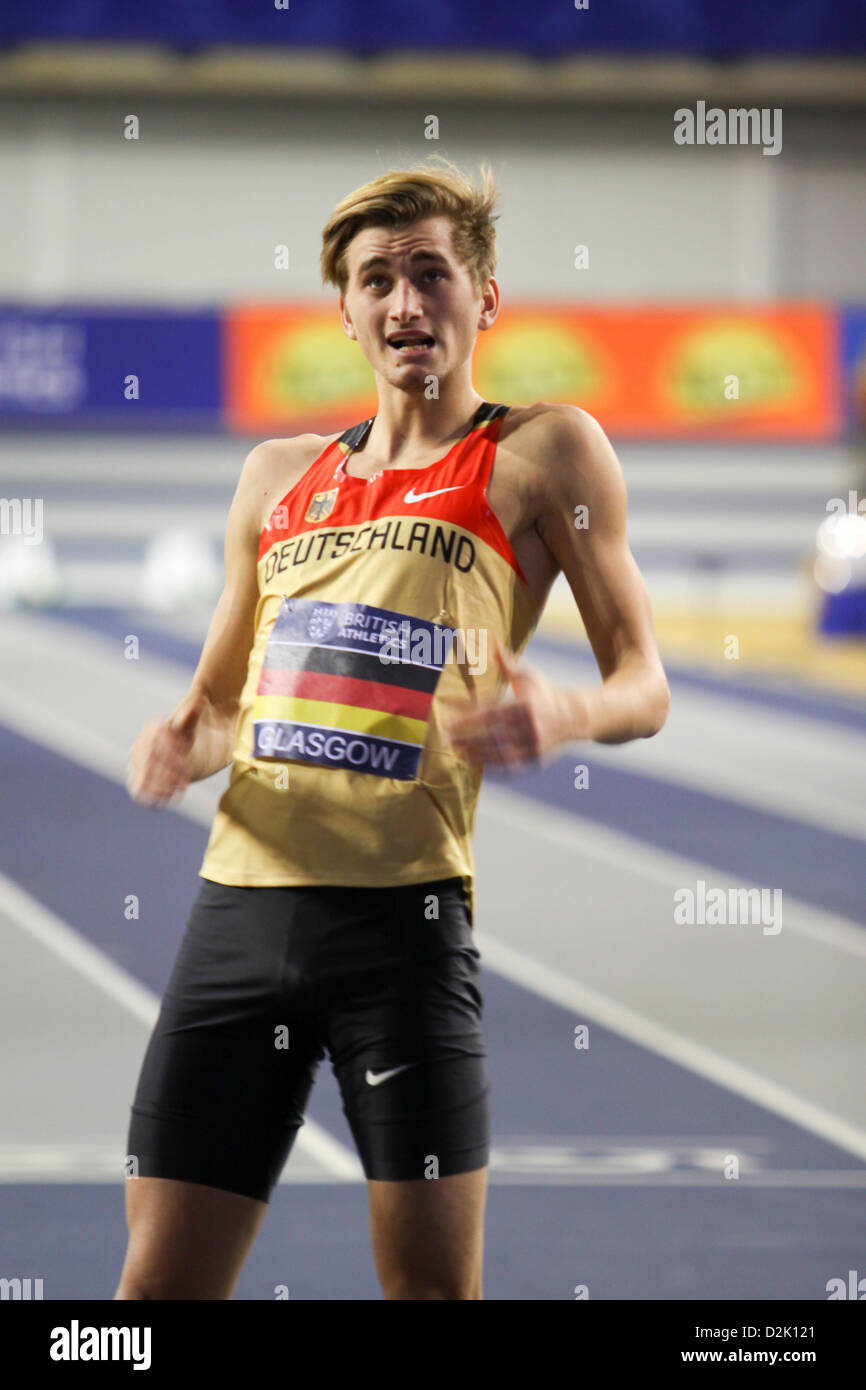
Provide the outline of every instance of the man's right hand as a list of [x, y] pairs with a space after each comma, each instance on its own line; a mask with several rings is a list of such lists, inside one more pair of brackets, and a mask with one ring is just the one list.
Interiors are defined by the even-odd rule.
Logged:
[[205, 695], [196, 693], [188, 695], [169, 719], [149, 721], [143, 728], [131, 750], [126, 775], [126, 785], [133, 800], [149, 807], [161, 807], [182, 794], [191, 780], [189, 757], [195, 740], [196, 730], [207, 703]]
[[260, 596], [258, 578], [258, 550], [266, 509], [284, 497], [322, 450], [325, 440], [317, 435], [302, 435], [289, 440], [269, 440], [255, 446], [247, 456], [227, 520], [225, 547], [225, 586], [215, 609], [187, 697], [169, 718], [148, 721], [130, 752], [125, 783], [132, 799], [146, 806], [160, 808], [180, 796], [190, 782], [205, 779], [232, 764], [240, 701], [247, 675]]

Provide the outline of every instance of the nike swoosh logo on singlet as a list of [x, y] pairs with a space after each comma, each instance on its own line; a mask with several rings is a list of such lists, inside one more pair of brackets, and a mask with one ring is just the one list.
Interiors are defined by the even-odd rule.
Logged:
[[451, 490], [459, 490], [466, 485], [457, 485], [422, 493], [415, 493], [411, 487], [404, 497], [404, 502], [410, 504], [432, 497]]

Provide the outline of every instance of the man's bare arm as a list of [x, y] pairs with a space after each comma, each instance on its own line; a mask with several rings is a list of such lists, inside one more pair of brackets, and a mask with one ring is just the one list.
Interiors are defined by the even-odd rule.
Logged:
[[582, 617], [604, 682], [599, 690], [567, 692], [563, 738], [616, 743], [656, 734], [665, 722], [670, 704], [670, 693], [657, 646], [648, 591], [626, 540], [626, 488], [619, 461], [603, 430], [591, 416], [574, 406], [551, 406], [547, 434], [547, 486], [536, 528], [566, 577]]
[[270, 440], [252, 450], [245, 461], [228, 516], [225, 537], [225, 584], [215, 609], [187, 697], [175, 714], [197, 698], [205, 701], [187, 763], [190, 780], [204, 779], [231, 763], [235, 726], [254, 633], [255, 610], [258, 601], [257, 566], [262, 480], [273, 446]]
[[189, 692], [168, 718], [148, 721], [130, 753], [126, 783], [133, 798], [147, 805], [162, 805], [184, 790], [188, 782], [209, 777], [231, 763], [238, 710], [254, 634], [255, 614], [258, 601], [257, 558], [260, 528], [275, 479], [286, 480], [286, 458], [300, 457], [300, 451], [290, 449], [297, 441], [266, 441], [258, 445], [247, 455], [228, 515], [225, 537], [225, 586], [216, 605]]

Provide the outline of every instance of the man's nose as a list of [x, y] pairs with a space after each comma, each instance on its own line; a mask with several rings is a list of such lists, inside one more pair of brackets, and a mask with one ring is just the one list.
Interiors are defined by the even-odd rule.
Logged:
[[392, 315], [403, 321], [409, 317], [418, 313], [420, 306], [420, 295], [409, 277], [402, 277], [396, 282], [392, 307]]

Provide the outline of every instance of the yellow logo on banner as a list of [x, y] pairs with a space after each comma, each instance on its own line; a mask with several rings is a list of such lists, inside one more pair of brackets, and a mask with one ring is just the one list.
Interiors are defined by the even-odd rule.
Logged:
[[598, 358], [575, 330], [548, 319], [542, 324], [529, 324], [519, 321], [497, 325], [496, 333], [479, 340], [477, 362], [478, 388], [485, 399], [526, 404], [537, 400], [560, 401], [589, 398], [596, 394], [602, 383]]
[[375, 378], [358, 345], [345, 337], [339, 323], [317, 325], [306, 323], [299, 327], [291, 324], [270, 345], [270, 361], [264, 364], [268, 393], [274, 406], [303, 406], [313, 409], [338, 405], [346, 400], [371, 394], [375, 397]]
[[[695, 412], [781, 406], [791, 399], [797, 384], [798, 374], [783, 342], [765, 327], [747, 323], [721, 324], [705, 325], [682, 339], [674, 350], [668, 388], [673, 399], [682, 410]], [[725, 396], [725, 382], [732, 377], [738, 380], [737, 396]]]

